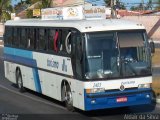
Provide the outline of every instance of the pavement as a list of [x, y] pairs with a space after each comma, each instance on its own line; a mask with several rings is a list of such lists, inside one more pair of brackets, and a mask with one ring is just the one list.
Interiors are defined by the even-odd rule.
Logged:
[[0, 40], [0, 46], [3, 47], [4, 45], [3, 46], [3, 42], [4, 41]]
[[156, 101], [159, 105], [160, 103], [160, 95], [156, 98]]
[[3, 46], [3, 36], [0, 35], [0, 46]]

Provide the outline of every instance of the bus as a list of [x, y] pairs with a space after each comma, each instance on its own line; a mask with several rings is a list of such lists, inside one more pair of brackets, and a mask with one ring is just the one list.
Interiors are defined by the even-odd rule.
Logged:
[[152, 87], [151, 89], [152, 79], [151, 56], [154, 51], [154, 42], [149, 42], [145, 28], [143, 25], [138, 23], [119, 19], [89, 20], [51, 20], [29, 19], [21, 19], [19, 20], [13, 20], [5, 22], [4, 47], [4, 61], [5, 77], [16, 85], [21, 91], [26, 88], [50, 97], [56, 100], [64, 102], [68, 110], [72, 111], [76, 108], [86, 111], [111, 108], [124, 107], [146, 104], [151, 104], [152, 96]]

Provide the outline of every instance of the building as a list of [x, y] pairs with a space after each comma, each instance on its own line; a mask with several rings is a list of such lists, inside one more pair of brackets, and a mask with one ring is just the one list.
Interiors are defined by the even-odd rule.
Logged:
[[[92, 4], [88, 2], [84, 2], [84, 0], [52, 0], [50, 7], [52, 8], [55, 7], [63, 7], [61, 6], [66, 7], [75, 6], [80, 5], [91, 6]], [[22, 11], [17, 14], [18, 17], [22, 18], [22, 19], [27, 17], [27, 10], [30, 10], [39, 9], [41, 4], [42, 4], [41, 1], [38, 2], [32, 5], [26, 9]]]

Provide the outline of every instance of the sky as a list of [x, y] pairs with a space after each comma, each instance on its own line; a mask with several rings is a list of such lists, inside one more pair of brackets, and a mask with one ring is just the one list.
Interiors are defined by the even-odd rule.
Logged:
[[12, 0], [12, 5], [14, 5], [18, 3], [19, 2], [21, 1], [19, 0]]
[[[141, 4], [142, 0], [120, 0], [120, 1], [125, 3], [126, 8], [128, 9], [132, 6], [137, 6], [140, 2]], [[150, 0], [144, 0], [144, 3], [146, 3]], [[155, 0], [153, 0], [153, 1], [154, 1]]]
[[[141, 0], [120, 0], [120, 1], [128, 3], [127, 2], [135, 3], [138, 2], [141, 2]], [[148, 2], [148, 0], [144, 0], [144, 2]]]

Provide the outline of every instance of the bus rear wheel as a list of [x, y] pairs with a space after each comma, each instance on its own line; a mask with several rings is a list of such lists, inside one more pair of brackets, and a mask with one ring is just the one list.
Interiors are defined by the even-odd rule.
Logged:
[[73, 112], [75, 110], [73, 106], [73, 99], [70, 87], [68, 84], [64, 84], [66, 85], [63, 85], [62, 92], [64, 93], [61, 93], [65, 96], [64, 97], [65, 104], [68, 110]]
[[24, 92], [25, 91], [23, 86], [23, 82], [20, 70], [17, 70], [16, 73], [16, 82], [18, 89], [19, 87], [20, 92]]

